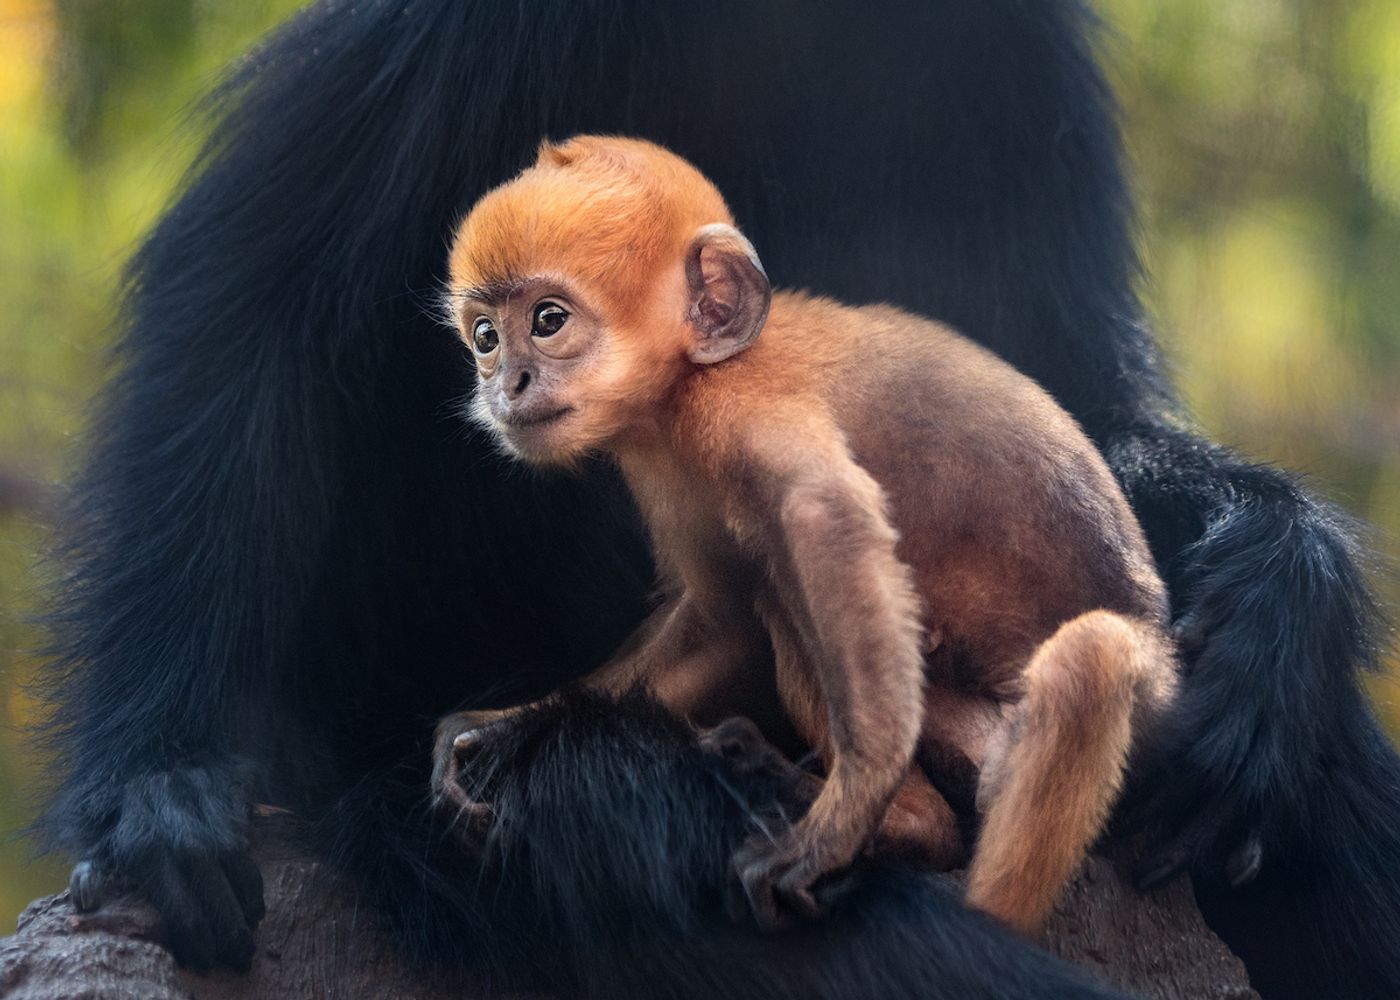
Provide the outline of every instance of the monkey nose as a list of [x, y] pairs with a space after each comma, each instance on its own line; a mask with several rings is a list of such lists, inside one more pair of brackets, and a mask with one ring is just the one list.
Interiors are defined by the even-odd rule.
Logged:
[[524, 370], [519, 373], [518, 377], [514, 380], [513, 387], [509, 390], [509, 394], [512, 399], [518, 398], [530, 384], [532, 377], [530, 370]]

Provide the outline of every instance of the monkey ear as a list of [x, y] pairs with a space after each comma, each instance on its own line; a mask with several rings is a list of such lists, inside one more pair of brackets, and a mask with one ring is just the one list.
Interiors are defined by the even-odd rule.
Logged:
[[767, 317], [772, 295], [768, 279], [753, 247], [745, 237], [730, 225], [715, 224], [702, 227], [689, 247], [686, 260], [686, 271], [689, 299], [687, 320], [696, 335], [688, 350], [690, 359], [698, 364], [713, 364], [729, 358], [747, 348], [759, 334]]

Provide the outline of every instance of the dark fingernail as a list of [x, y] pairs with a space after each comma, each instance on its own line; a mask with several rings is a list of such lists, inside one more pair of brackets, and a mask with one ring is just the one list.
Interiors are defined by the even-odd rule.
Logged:
[[103, 888], [103, 881], [100, 870], [92, 861], [84, 860], [75, 865], [70, 875], [69, 884], [70, 899], [77, 910], [87, 912], [95, 909], [100, 905]]
[[1262, 865], [1262, 845], [1258, 836], [1250, 836], [1230, 857], [1226, 866], [1226, 875], [1232, 887], [1239, 887], [1253, 880], [1258, 874]]

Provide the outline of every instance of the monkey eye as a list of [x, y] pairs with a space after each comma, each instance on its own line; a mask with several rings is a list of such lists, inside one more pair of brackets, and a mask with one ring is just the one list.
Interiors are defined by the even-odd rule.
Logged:
[[499, 338], [497, 332], [489, 319], [480, 316], [473, 325], [472, 336], [472, 347], [475, 353], [480, 356], [489, 355], [495, 351], [499, 343]]
[[559, 331], [567, 320], [570, 314], [562, 306], [550, 301], [545, 301], [537, 305], [534, 311], [531, 332], [532, 336], [541, 338], [550, 337]]

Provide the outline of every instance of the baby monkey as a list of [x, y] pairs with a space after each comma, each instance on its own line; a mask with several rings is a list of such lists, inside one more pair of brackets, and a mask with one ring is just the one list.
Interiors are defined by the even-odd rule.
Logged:
[[[669, 599], [617, 657], [584, 682], [617, 693], [643, 682], [671, 710], [702, 723], [747, 710], [750, 692], [775, 683], [788, 720], [825, 766], [826, 781], [803, 818], [780, 836], [754, 838], [732, 861], [752, 914], [766, 927], [818, 911], [812, 887], [875, 842], [941, 868], [958, 863], [964, 851], [955, 811], [929, 778], [970, 774], [982, 823], [970, 866], [968, 901], [1017, 929], [1034, 933], [1106, 821], [1127, 767], [1134, 734], [1164, 710], [1176, 686], [1165, 594], [1139, 527], [1107, 466], [1076, 424], [1031, 380], [945, 326], [884, 306], [853, 308], [803, 293], [772, 292], [761, 262], [713, 185], [685, 160], [642, 140], [587, 136], [541, 147], [536, 164], [480, 199], [460, 227], [449, 261], [453, 315], [478, 367], [472, 415], [511, 454], [531, 463], [570, 466], [596, 454], [615, 460], [645, 517]], [[472, 801], [457, 779], [505, 711], [452, 715], [440, 726], [434, 785], [468, 817], [489, 818], [489, 804]]]

